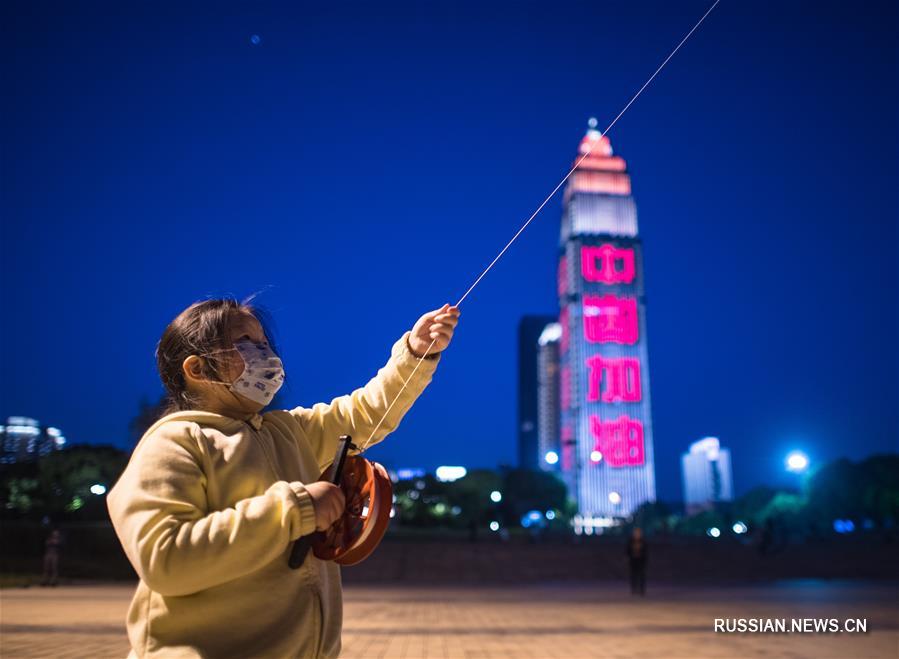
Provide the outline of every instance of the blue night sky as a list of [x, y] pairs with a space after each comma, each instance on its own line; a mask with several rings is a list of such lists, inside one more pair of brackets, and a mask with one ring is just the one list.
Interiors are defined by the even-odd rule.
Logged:
[[[641, 2], [465, 3], [82, 3], [8, 2], [3, 5], [2, 237], [3, 367], [0, 415], [27, 415], [61, 428], [71, 442], [111, 443], [130, 449], [127, 427], [141, 397], [161, 394], [152, 353], [165, 325], [189, 303], [210, 295], [262, 293], [258, 300], [272, 311], [288, 377], [287, 396], [298, 405], [310, 405], [362, 386], [387, 359], [390, 346], [423, 312], [457, 300], [567, 170], [591, 114], [605, 127], [711, 3]], [[690, 442], [711, 433], [732, 450], [737, 493], [761, 483], [786, 483], [782, 459], [789, 448], [803, 448], [815, 462], [896, 450], [899, 425], [897, 295], [897, 11], [894, 3], [723, 1], [610, 133], [614, 149], [629, 162], [645, 253], [648, 331], [659, 497], [681, 497], [679, 456]], [[458, 332], [431, 385], [397, 432], [369, 455], [393, 467], [489, 466], [516, 461], [516, 330], [522, 314], [556, 312], [555, 271], [561, 200], [556, 197], [465, 302]]]

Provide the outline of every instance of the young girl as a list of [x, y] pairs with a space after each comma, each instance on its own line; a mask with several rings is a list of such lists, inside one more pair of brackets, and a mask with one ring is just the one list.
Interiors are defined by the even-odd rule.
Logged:
[[140, 580], [126, 619], [133, 657], [337, 657], [341, 648], [342, 607], [339, 565], [308, 555], [299, 570], [288, 568], [288, 551], [297, 538], [328, 527], [341, 516], [345, 503], [340, 488], [317, 479], [333, 459], [339, 435], [350, 434], [358, 444], [366, 441], [408, 379], [407, 383], [369, 445], [377, 443], [393, 431], [429, 382], [458, 322], [460, 309], [448, 305], [424, 315], [393, 344], [388, 362], [365, 386], [327, 403], [263, 413], [285, 378], [283, 368], [255, 308], [231, 299], [215, 299], [192, 304], [167, 327], [156, 350], [159, 373], [170, 398], [170, 410], [143, 435], [120, 479], [107, 495], [108, 507], [115, 530]]

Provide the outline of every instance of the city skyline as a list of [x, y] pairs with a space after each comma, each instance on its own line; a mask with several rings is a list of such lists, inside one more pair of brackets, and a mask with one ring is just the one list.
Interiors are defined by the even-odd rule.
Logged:
[[[12, 319], [3, 327], [0, 417], [27, 416], [62, 430], [70, 444], [93, 442], [129, 447], [128, 425], [142, 398], [161, 394], [152, 353], [165, 325], [190, 303], [209, 295], [262, 293], [258, 301], [271, 309], [287, 372], [286, 399], [307, 406], [362, 386], [387, 359], [390, 344], [424, 312], [456, 300], [570, 166], [571, 150], [590, 115], [607, 124], [708, 6], [704, 3], [591, 4], [360, 8], [347, 14], [334, 7], [233, 8], [212, 21], [196, 7], [92, 5], [59, 7], [52, 23], [31, 2], [5, 4], [6, 120], [0, 129], [4, 146], [2, 291]], [[631, 164], [644, 244], [652, 367], [657, 493], [662, 501], [680, 497], [680, 455], [695, 437], [719, 436], [732, 452], [736, 495], [758, 484], [791, 484], [782, 462], [788, 450], [804, 450], [813, 464], [895, 451], [899, 429], [897, 327], [897, 102], [894, 42], [895, 7], [821, 6], [811, 23], [802, 4], [749, 5], [722, 3], [609, 134]], [[555, 309], [555, 254], [561, 199], [554, 199], [465, 302], [458, 333], [429, 388], [395, 434], [370, 454], [394, 467], [464, 464], [473, 467], [516, 463], [516, 330], [520, 317]]]

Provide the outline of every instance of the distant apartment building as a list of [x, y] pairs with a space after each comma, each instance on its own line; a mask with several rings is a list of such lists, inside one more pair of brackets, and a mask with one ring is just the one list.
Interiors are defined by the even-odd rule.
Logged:
[[539, 468], [545, 471], [559, 471], [561, 412], [559, 390], [559, 345], [561, 334], [561, 327], [556, 321], [545, 326], [538, 340], [537, 364], [538, 368], [538, 385], [537, 460]]
[[548, 325], [557, 321], [557, 317], [553, 315], [527, 315], [520, 319], [518, 329], [518, 415], [517, 420], [518, 442], [518, 463], [521, 468], [537, 470], [542, 459], [538, 452], [539, 418], [539, 340]]
[[66, 441], [60, 430], [53, 427], [44, 427], [35, 419], [19, 416], [12, 416], [7, 419], [5, 425], [0, 425], [0, 446], [2, 450], [0, 457], [0, 464], [11, 464], [34, 461], [39, 458], [63, 447]]
[[718, 437], [706, 437], [692, 444], [688, 452], [682, 456], [682, 466], [686, 511], [691, 514], [712, 508], [716, 502], [733, 500], [733, 492], [731, 462], [729, 449], [721, 448]]

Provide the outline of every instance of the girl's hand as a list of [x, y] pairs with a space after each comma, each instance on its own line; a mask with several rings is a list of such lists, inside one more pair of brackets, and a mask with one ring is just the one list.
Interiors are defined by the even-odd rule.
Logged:
[[325, 481], [318, 481], [304, 485], [305, 489], [310, 495], [314, 506], [316, 525], [316, 530], [321, 531], [327, 530], [340, 518], [345, 509], [345, 497], [340, 487]]
[[445, 350], [451, 340], [461, 312], [457, 306], [451, 306], [447, 303], [439, 309], [426, 313], [417, 321], [412, 329], [409, 339], [409, 346], [413, 354], [420, 358], [426, 353], [433, 354]]

